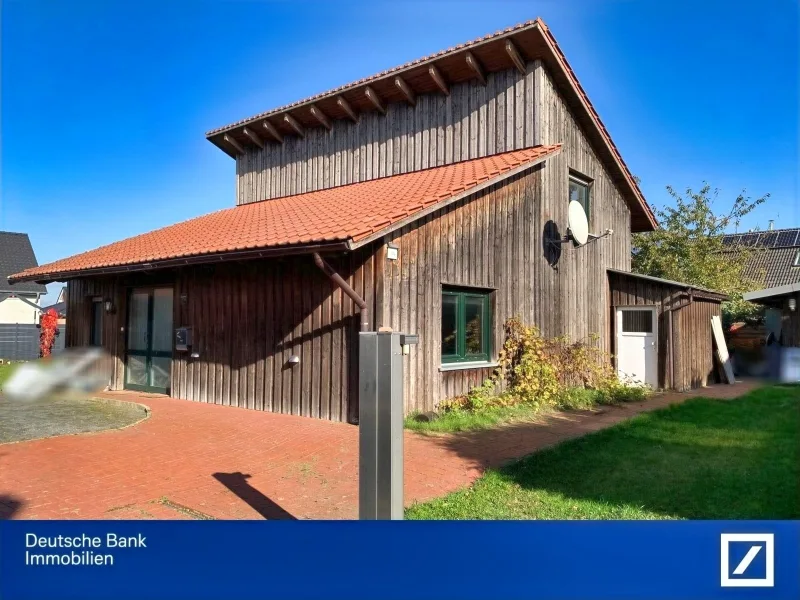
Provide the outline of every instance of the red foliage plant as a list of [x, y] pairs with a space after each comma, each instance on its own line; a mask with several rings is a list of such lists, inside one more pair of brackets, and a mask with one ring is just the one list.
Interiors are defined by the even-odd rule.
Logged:
[[40, 320], [40, 357], [46, 357], [50, 356], [52, 348], [54, 344], [57, 330], [58, 320], [58, 314], [52, 307], [43, 313]]

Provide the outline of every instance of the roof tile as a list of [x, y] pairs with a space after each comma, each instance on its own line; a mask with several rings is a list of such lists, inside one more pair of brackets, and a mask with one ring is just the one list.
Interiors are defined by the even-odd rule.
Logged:
[[339, 241], [358, 241], [431, 205], [509, 172], [519, 166], [539, 160], [559, 151], [561, 144], [538, 146], [414, 172], [243, 205], [219, 211], [124, 240], [51, 263], [25, 270], [12, 276], [15, 280], [48, 279], [77, 275], [82, 271], [139, 264], [229, 252]]

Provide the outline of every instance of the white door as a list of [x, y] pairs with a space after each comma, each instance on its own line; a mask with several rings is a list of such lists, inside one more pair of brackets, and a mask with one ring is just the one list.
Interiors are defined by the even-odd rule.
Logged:
[[658, 369], [657, 316], [655, 307], [626, 307], [617, 309], [616, 317], [617, 337], [617, 370], [619, 378], [623, 382], [649, 386], [654, 389], [658, 388]]

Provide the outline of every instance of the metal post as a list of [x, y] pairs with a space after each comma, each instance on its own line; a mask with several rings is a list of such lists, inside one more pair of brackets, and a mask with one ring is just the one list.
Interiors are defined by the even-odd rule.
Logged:
[[361, 332], [359, 337], [359, 517], [363, 520], [388, 519], [399, 520], [403, 518], [403, 343], [416, 343], [416, 338], [395, 332]]

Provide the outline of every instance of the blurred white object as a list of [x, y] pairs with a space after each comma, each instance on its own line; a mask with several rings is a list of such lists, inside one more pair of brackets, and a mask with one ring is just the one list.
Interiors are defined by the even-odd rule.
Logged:
[[780, 379], [782, 383], [793, 383], [800, 382], [800, 348], [792, 347], [782, 347], [781, 353]]
[[86, 348], [69, 350], [48, 360], [32, 361], [19, 366], [3, 388], [3, 394], [9, 398], [23, 400], [33, 400], [61, 390], [88, 392], [97, 391], [104, 388], [108, 381], [104, 367], [108, 362], [105, 354], [100, 348]]

